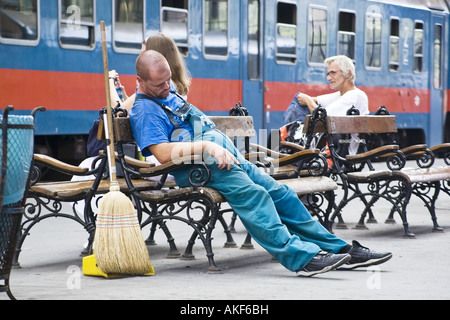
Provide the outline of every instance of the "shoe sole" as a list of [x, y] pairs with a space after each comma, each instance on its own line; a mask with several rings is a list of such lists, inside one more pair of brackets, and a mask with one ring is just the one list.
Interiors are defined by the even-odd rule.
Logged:
[[319, 274], [327, 272], [339, 267], [340, 266], [348, 262], [351, 258], [351, 256], [349, 255], [347, 255], [340, 260], [335, 263], [335, 264], [327, 266], [322, 269], [314, 271], [309, 272], [307, 271], [301, 271], [297, 272], [297, 276], [302, 277], [310, 277]]
[[342, 265], [338, 268], [341, 270], [350, 270], [361, 267], [366, 267], [383, 263], [391, 259], [393, 255], [391, 254], [390, 254], [386, 256], [378, 259], [374, 259], [368, 260], [364, 262], [352, 264], [348, 264]]

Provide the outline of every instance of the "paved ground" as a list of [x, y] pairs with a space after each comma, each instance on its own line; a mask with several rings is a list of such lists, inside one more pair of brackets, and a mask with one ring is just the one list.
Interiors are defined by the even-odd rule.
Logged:
[[[418, 198], [413, 198], [408, 208], [408, 215], [412, 231], [417, 235], [415, 239], [404, 239], [400, 219], [396, 216], [397, 224], [384, 224], [388, 207], [380, 202], [376, 208], [377, 224], [368, 224], [369, 230], [353, 230], [359, 216], [360, 206], [357, 202], [345, 208], [344, 217], [349, 229], [336, 229], [335, 233], [346, 241], [357, 239], [364, 245], [377, 250], [390, 250], [394, 256], [390, 261], [376, 268], [351, 271], [333, 271], [310, 278], [300, 278], [285, 269], [278, 263], [272, 261], [270, 255], [257, 245], [252, 251], [238, 248], [223, 248], [225, 237], [219, 226], [215, 229], [214, 249], [216, 261], [223, 269], [222, 274], [208, 274], [206, 257], [200, 243], [196, 246], [196, 260], [192, 261], [165, 258], [168, 246], [162, 232], [157, 233], [158, 246], [149, 246], [152, 264], [156, 272], [156, 276], [107, 279], [82, 275], [80, 250], [87, 237], [84, 229], [74, 222], [59, 218], [47, 219], [35, 227], [25, 242], [20, 258], [21, 268], [12, 270], [11, 285], [16, 298], [26, 300], [51, 300], [55, 299], [72, 300], [203, 300], [207, 299], [225, 301], [248, 300], [351, 299], [371, 300], [384, 299], [391, 300], [404, 299], [409, 300], [450, 299], [450, 277], [448, 272], [450, 260], [450, 197], [442, 193], [438, 203], [437, 215], [444, 232], [432, 232], [430, 216]], [[183, 225], [173, 223], [171, 227], [181, 253], [191, 230]], [[234, 238], [239, 246], [247, 235], [239, 223]], [[0, 294], [0, 300], [7, 300], [6, 294]], [[146, 228], [144, 234], [149, 234]]]

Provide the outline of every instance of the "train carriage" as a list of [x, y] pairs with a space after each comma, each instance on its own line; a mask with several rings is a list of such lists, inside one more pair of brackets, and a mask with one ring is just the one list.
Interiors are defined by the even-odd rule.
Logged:
[[85, 157], [85, 141], [92, 123], [105, 103], [99, 21], [105, 21], [107, 27], [108, 51], [110, 69], [116, 69], [129, 94], [136, 88], [135, 61], [146, 36], [162, 31], [173, 37], [184, 56], [193, 78], [189, 100], [210, 115], [223, 115], [240, 100], [248, 108], [260, 133], [260, 143], [265, 143], [265, 130], [281, 127], [283, 113], [298, 90], [313, 95], [331, 92], [326, 81], [325, 57], [343, 53], [354, 60], [357, 73], [356, 84], [368, 94], [371, 113], [383, 104], [397, 116], [403, 144], [425, 142], [431, 145], [450, 140], [449, 72], [449, 0], [379, 0], [243, 0], [113, 0], [109, 1], [87, 0], [0, 0], [0, 68], [1, 106], [11, 105], [25, 114], [37, 106], [45, 106], [48, 112], [37, 115], [36, 132], [36, 146], [40, 152], [47, 153], [66, 161], [78, 162]]

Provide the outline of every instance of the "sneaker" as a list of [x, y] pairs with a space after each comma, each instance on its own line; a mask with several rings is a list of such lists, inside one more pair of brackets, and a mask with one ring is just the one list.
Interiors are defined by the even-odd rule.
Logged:
[[345, 264], [339, 267], [343, 269], [349, 270], [360, 267], [365, 267], [373, 265], [377, 265], [385, 262], [392, 258], [392, 253], [388, 252], [378, 252], [372, 251], [368, 248], [364, 247], [357, 241], [353, 241], [351, 249], [347, 253], [351, 255], [351, 259]]
[[313, 257], [313, 259], [301, 270], [297, 272], [298, 276], [310, 277], [314, 275], [326, 272], [336, 268], [342, 265], [350, 260], [351, 256], [348, 254], [334, 254], [321, 251]]

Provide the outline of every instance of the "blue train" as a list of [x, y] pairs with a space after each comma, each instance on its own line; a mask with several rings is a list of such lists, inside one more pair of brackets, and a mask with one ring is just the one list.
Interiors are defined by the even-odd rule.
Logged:
[[136, 86], [135, 61], [146, 36], [162, 31], [173, 37], [184, 56], [193, 77], [189, 101], [211, 115], [224, 115], [240, 100], [249, 111], [258, 129], [272, 129], [281, 127], [283, 114], [295, 94], [300, 90], [314, 96], [330, 92], [326, 79], [325, 57], [343, 53], [354, 60], [357, 73], [357, 85], [368, 94], [371, 113], [384, 104], [397, 118], [403, 144], [422, 143], [433, 145], [450, 140], [449, 71], [449, 0], [242, 0], [113, 0], [109, 1], [87, 0], [0, 0], [0, 88], [0, 106], [13, 105], [15, 109], [25, 113], [38, 106], [45, 106], [48, 111], [37, 115], [36, 149], [64, 160], [77, 161], [85, 157], [85, 144], [87, 133], [105, 102], [99, 22], [104, 20], [107, 28], [109, 66], [120, 73], [122, 82], [131, 94]]

